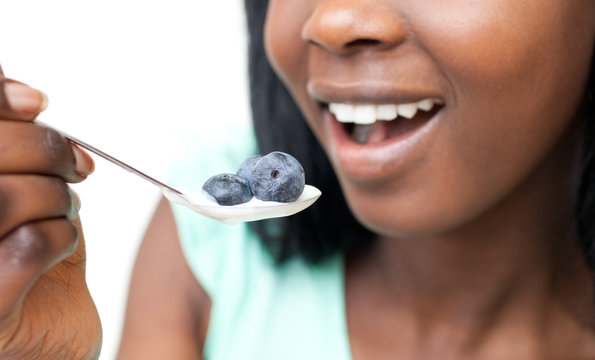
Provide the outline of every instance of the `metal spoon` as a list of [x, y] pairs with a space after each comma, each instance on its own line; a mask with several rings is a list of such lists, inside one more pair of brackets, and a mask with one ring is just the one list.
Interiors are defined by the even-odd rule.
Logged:
[[37, 124], [53, 129], [73, 143], [109, 161], [151, 183], [159, 188], [164, 196], [170, 201], [184, 206], [202, 215], [230, 225], [246, 222], [278, 217], [290, 216], [307, 208], [315, 202], [321, 196], [321, 191], [310, 185], [306, 185], [304, 191], [296, 201], [289, 203], [283, 203], [267, 201], [261, 201], [255, 198], [246, 203], [232, 206], [222, 206], [207, 198], [201, 193], [186, 194], [140, 171], [91, 145], [42, 122], [35, 120]]

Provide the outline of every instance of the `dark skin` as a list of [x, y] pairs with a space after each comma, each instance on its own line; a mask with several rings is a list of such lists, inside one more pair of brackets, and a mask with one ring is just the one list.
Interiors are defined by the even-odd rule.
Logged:
[[94, 168], [90, 157], [53, 131], [30, 123], [48, 103], [41, 93], [27, 86], [5, 78], [0, 68], [0, 143], [3, 147], [0, 156], [0, 266], [0, 358], [5, 359], [63, 359], [67, 358], [88, 359], [98, 358], [101, 341], [101, 328], [95, 306], [89, 294], [85, 280], [85, 259], [84, 242], [77, 212], [80, 205], [76, 195], [68, 190], [67, 182], [81, 182]]
[[132, 277], [124, 328], [118, 359], [199, 359], [207, 332], [210, 306], [210, 300], [198, 283], [187, 264], [179, 244], [172, 212], [167, 201], [163, 199], [158, 206], [139, 251]]
[[[578, 125], [595, 40], [595, 3], [589, 0], [508, 2], [495, 0], [486, 2], [394, 1], [301, 1], [271, 0], [264, 37], [270, 61], [291, 92], [331, 160], [351, 208], [360, 221], [378, 234], [380, 240], [370, 252], [347, 260], [347, 315], [353, 358], [477, 359], [504, 358], [591, 358], [595, 356], [592, 290], [593, 277], [580, 254], [572, 224], [581, 137]], [[368, 145], [355, 144], [327, 110], [328, 103], [369, 104], [401, 104], [426, 98], [438, 98], [444, 107], [408, 141], [387, 137], [383, 143]], [[375, 124], [375, 132], [389, 131], [391, 125]]]
[[[288, 87], [333, 164], [351, 209], [361, 222], [378, 234], [379, 240], [370, 251], [347, 258], [346, 298], [349, 338], [354, 359], [587, 359], [595, 357], [595, 318], [593, 278], [579, 250], [572, 224], [580, 138], [578, 124], [595, 38], [595, 2], [588, 0], [471, 1], [366, 0], [271, 0], [267, 22], [266, 40], [269, 59]], [[190, 272], [179, 246], [172, 211], [164, 199], [159, 205], [140, 250], [134, 272], [119, 359], [199, 359], [209, 322], [210, 300]], [[398, 103], [417, 96], [439, 98], [444, 104], [430, 130], [409, 148], [391, 139], [376, 147], [350, 143], [327, 111], [327, 103]], [[17, 285], [2, 285], [2, 289], [14, 289], [9, 305], [20, 305], [19, 296], [36, 299], [35, 289], [43, 289], [43, 295], [55, 293], [43, 286], [43, 276], [27, 294], [27, 288], [47, 266], [67, 255], [65, 250], [27, 268], [34, 276], [10, 272]], [[91, 304], [78, 267], [67, 266], [58, 278], [80, 274], [73, 294]], [[81, 330], [36, 322], [35, 334], [51, 329], [55, 332]], [[90, 350], [97, 341], [97, 331], [77, 336]], [[4, 333], [19, 323], [6, 305]], [[42, 319], [47, 311], [23, 305], [28, 318]], [[93, 311], [83, 311], [82, 317], [96, 330]], [[20, 129], [5, 140], [26, 139], [29, 134]], [[32, 344], [11, 343], [11, 350], [25, 352]], [[66, 342], [51, 336], [51, 348], [61, 348]], [[32, 173], [56, 175], [51, 170], [26, 169]], [[9, 244], [11, 236], [5, 232], [0, 243]], [[37, 219], [30, 211], [23, 219]], [[55, 300], [71, 311], [63, 299]], [[57, 174], [68, 180], [68, 171]]]
[[[347, 318], [353, 359], [544, 359], [591, 358], [595, 356], [593, 277], [583, 260], [572, 225], [580, 136], [577, 125], [595, 36], [595, 4], [588, 0], [524, 2], [521, 7], [502, 0], [479, 4], [407, 1], [301, 1], [272, 0], [268, 13], [266, 37], [269, 58], [297, 101], [308, 122], [327, 151], [351, 207], [361, 221], [380, 235], [375, 248], [347, 259], [346, 284]], [[328, 102], [365, 103], [398, 103], [409, 96], [438, 97], [444, 102], [436, 132], [429, 131], [431, 139], [404, 151], [396, 141], [374, 148], [353, 145], [340, 139], [325, 108]], [[209, 302], [204, 292], [196, 291], [198, 313], [188, 313], [206, 322]], [[129, 320], [126, 333], [141, 331], [141, 326]], [[161, 217], [172, 219], [170, 211], [159, 213], [153, 224], [162, 223]], [[140, 299], [132, 300], [128, 310], [135, 313]], [[153, 320], [148, 310], [142, 315], [148, 327]], [[124, 348], [131, 349], [134, 342], [124, 339]]]

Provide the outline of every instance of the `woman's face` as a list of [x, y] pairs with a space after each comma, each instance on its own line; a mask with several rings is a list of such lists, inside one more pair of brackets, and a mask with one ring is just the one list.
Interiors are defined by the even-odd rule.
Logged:
[[266, 50], [273, 66], [289, 89], [330, 158], [349, 203], [356, 216], [371, 229], [388, 236], [422, 236], [447, 231], [480, 215], [506, 199], [561, 147], [557, 145], [568, 133], [584, 94], [595, 36], [595, 0], [483, 0], [270, 0], [265, 31]]

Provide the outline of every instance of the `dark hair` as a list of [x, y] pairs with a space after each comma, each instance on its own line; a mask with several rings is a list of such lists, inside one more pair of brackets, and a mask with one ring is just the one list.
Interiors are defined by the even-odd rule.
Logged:
[[253, 120], [260, 153], [265, 154], [272, 151], [283, 151], [291, 154], [299, 160], [304, 168], [307, 183], [324, 190], [321, 198], [309, 209], [290, 217], [271, 219], [251, 223], [251, 227], [259, 236], [276, 261], [280, 263], [294, 256], [299, 256], [311, 263], [319, 262], [331, 255], [364, 246], [372, 241], [375, 236], [357, 222], [347, 206], [335, 175], [322, 149], [308, 127], [289, 93], [269, 65], [265, 54], [263, 40], [263, 28], [268, 4], [268, 0], [245, 0], [249, 38], [249, 66], [251, 101]]
[[588, 84], [585, 101], [584, 134], [584, 149], [581, 170], [582, 172], [580, 180], [577, 202], [576, 215], [578, 232], [582, 247], [588, 263], [591, 269], [595, 272], [595, 55], [592, 51], [591, 56], [591, 72]]
[[[307, 182], [324, 190], [323, 195], [311, 209], [287, 218], [265, 220], [251, 225], [276, 260], [282, 262], [294, 256], [300, 256], [310, 262], [318, 262], [330, 255], [363, 247], [371, 243], [376, 236], [358, 223], [349, 210], [332, 169], [323, 151], [304, 121], [299, 110], [285, 87], [270, 67], [264, 51], [263, 32], [268, 0], [245, 0], [249, 38], [249, 68], [252, 114], [260, 153], [266, 153], [276, 150], [284, 151], [292, 154], [301, 162], [306, 172]], [[591, 268], [595, 271], [595, 76], [595, 58], [592, 53], [591, 75], [588, 85], [584, 131], [584, 152], [576, 211], [576, 223], [584, 253]]]

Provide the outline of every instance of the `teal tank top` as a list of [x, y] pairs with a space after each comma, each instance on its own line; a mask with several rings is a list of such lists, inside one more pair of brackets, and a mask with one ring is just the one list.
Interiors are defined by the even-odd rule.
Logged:
[[[172, 205], [178, 233], [186, 259], [196, 278], [211, 298], [212, 305], [204, 352], [205, 360], [243, 359], [274, 360], [317, 360], [351, 360], [345, 313], [343, 257], [337, 255], [316, 266], [309, 265], [299, 259], [294, 259], [281, 266], [276, 266], [254, 233], [244, 224], [229, 226], [204, 217], [178, 205]], [[193, 138], [182, 142], [190, 145], [188, 150], [181, 146], [182, 151], [171, 171], [171, 184], [184, 190], [199, 191], [206, 178], [219, 173], [234, 173], [243, 160], [257, 152], [252, 130], [249, 126], [209, 129], [208, 136], [193, 134]]]

